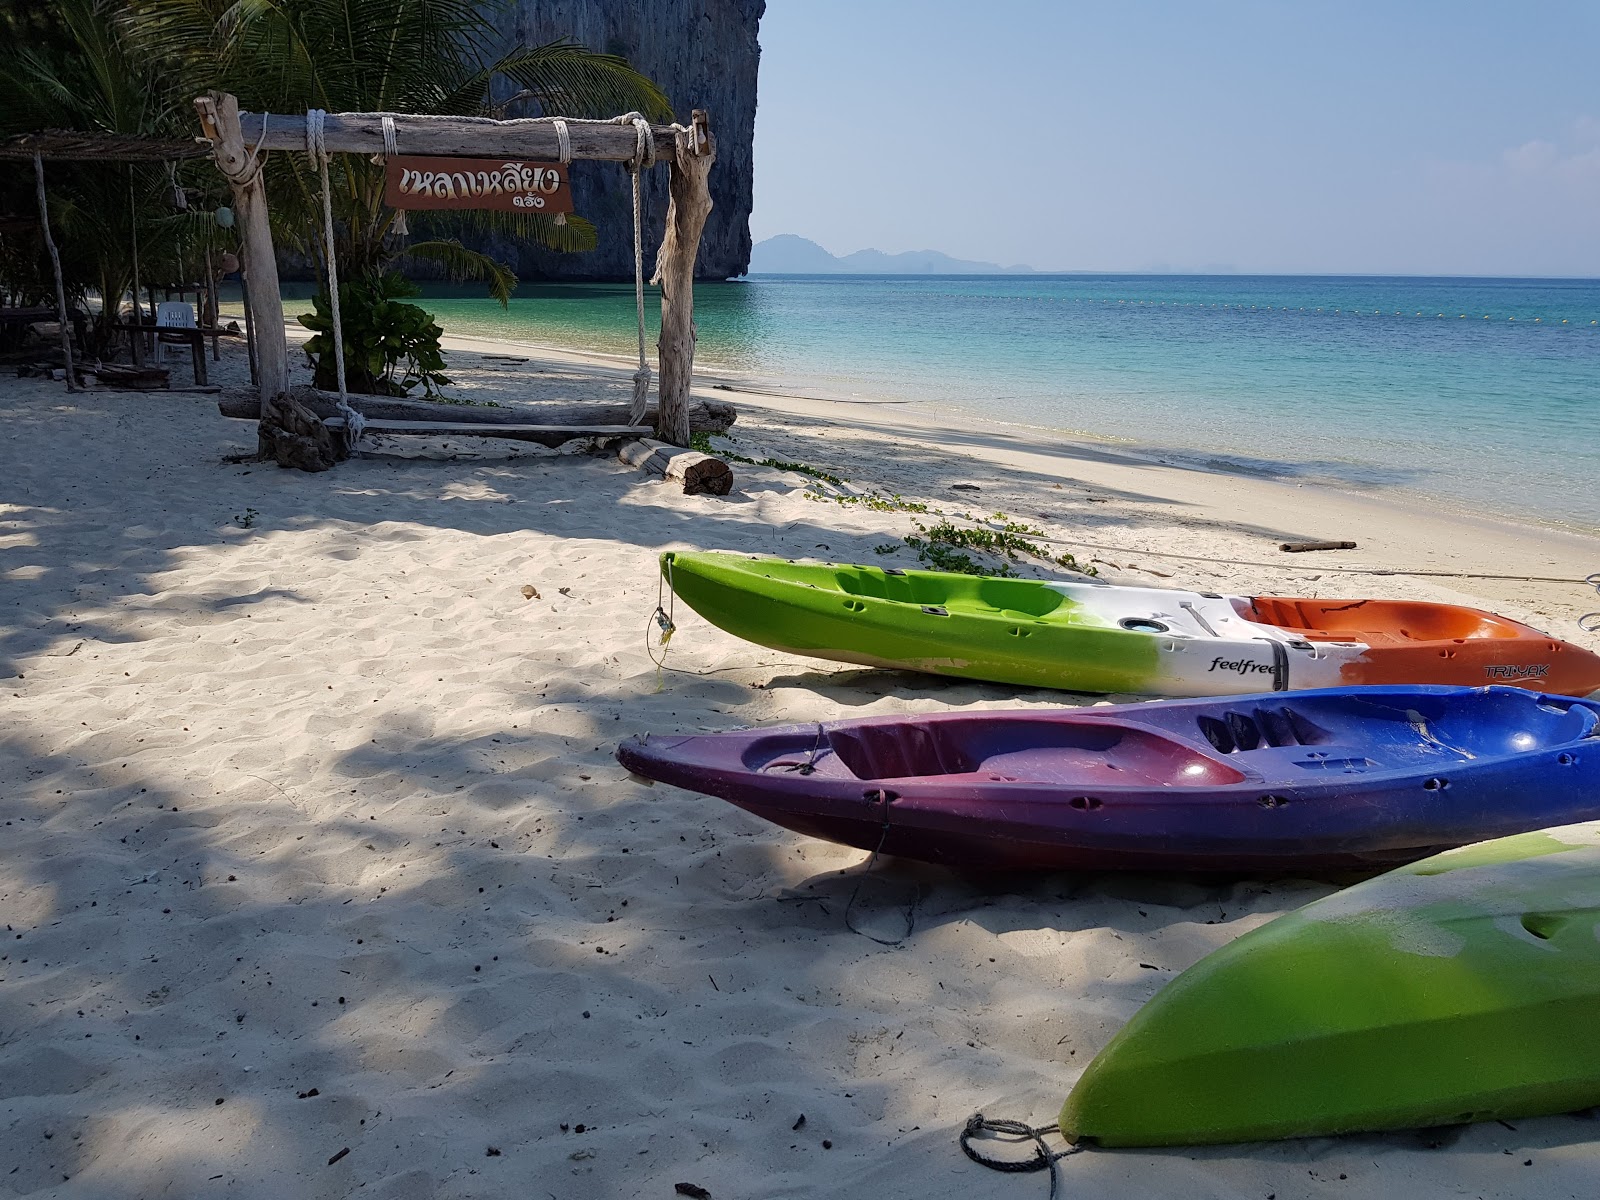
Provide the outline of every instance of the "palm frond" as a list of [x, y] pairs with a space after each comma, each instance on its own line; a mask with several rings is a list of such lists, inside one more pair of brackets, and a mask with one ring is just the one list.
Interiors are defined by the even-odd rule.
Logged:
[[490, 73], [504, 75], [530, 93], [545, 114], [581, 117], [608, 117], [636, 110], [653, 122], [671, 121], [673, 112], [670, 102], [660, 88], [619, 56], [594, 52], [577, 43], [564, 40], [506, 54], [487, 69]]
[[595, 249], [598, 244], [597, 231], [591, 222], [575, 214], [567, 215], [565, 224], [558, 224], [554, 216], [544, 214], [498, 210], [461, 210], [413, 213], [410, 220], [417, 232], [425, 236], [461, 231], [540, 246], [560, 252], [583, 252]]
[[486, 255], [469, 249], [456, 240], [434, 240], [410, 244], [406, 249], [406, 255], [431, 261], [442, 265], [453, 281], [484, 280], [488, 285], [491, 297], [506, 307], [518, 281], [514, 272], [509, 266]]

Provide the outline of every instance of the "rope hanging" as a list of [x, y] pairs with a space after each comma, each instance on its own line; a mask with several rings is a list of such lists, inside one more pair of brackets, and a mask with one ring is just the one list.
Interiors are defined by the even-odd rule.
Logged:
[[326, 149], [323, 137], [325, 110], [309, 109], [305, 118], [307, 151], [319, 172], [322, 196], [326, 260], [329, 286], [338, 392], [338, 407], [345, 420], [343, 435], [346, 451], [353, 451], [360, 438], [365, 422], [363, 416], [348, 403], [345, 360], [329, 170], [330, 156]]
[[654, 135], [649, 122], [637, 112], [615, 118], [617, 124], [633, 123], [637, 139], [635, 156], [626, 164], [632, 180], [633, 225], [636, 304], [639, 368], [633, 375], [634, 392], [629, 419], [630, 424], [637, 425], [642, 421], [649, 406], [651, 371], [646, 358], [642, 226], [642, 172], [655, 163]]
[[[552, 118], [552, 124], [557, 137], [559, 162], [564, 166], [569, 166], [571, 161], [571, 142], [569, 129], [567, 121], [562, 118]], [[558, 226], [565, 226], [567, 222], [565, 213], [557, 213], [554, 218], [554, 223]]]
[[[398, 156], [397, 132], [393, 115], [384, 115], [381, 119], [381, 127], [384, 144], [383, 160]], [[391, 226], [391, 232], [397, 236], [404, 237], [409, 235], [409, 231], [405, 209], [395, 209], [395, 218]]]

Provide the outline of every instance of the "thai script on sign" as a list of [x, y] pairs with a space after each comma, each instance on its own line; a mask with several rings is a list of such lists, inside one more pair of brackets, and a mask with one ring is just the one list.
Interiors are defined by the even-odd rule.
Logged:
[[387, 160], [385, 201], [390, 207], [410, 209], [496, 209], [554, 214], [573, 211], [566, 166], [539, 162], [398, 156]]

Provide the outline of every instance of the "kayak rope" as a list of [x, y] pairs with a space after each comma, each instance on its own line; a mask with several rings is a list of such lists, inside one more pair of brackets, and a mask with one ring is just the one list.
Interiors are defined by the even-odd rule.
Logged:
[[[976, 1113], [967, 1120], [958, 1140], [961, 1149], [970, 1160], [993, 1170], [1009, 1173], [1030, 1173], [1043, 1170], [1049, 1172], [1049, 1198], [1053, 1200], [1058, 1196], [1059, 1182], [1055, 1166], [1056, 1162], [1085, 1148], [1080, 1145], [1073, 1145], [1053, 1152], [1043, 1138], [1046, 1133], [1059, 1131], [1056, 1125], [1033, 1127], [1017, 1121], [985, 1118], [981, 1113]], [[998, 1158], [986, 1156], [973, 1146], [973, 1141], [983, 1134], [994, 1135], [983, 1140], [1014, 1144], [1032, 1141], [1034, 1153], [1029, 1159]]]
[[[647, 654], [657, 668], [657, 692], [663, 691], [665, 662], [676, 627], [673, 617], [675, 610], [675, 590], [671, 586], [671, 560], [664, 563], [664, 570], [658, 576], [658, 602], [647, 626], [645, 638]], [[651, 641], [651, 628], [659, 630], [659, 639], [656, 644]], [[656, 654], [658, 644], [661, 652], [659, 659]]]
[[905, 919], [906, 927], [904, 933], [897, 938], [887, 939], [881, 938], [860, 928], [854, 923], [852, 915], [863, 884], [874, 868], [890, 831], [889, 804], [896, 795], [884, 789], [879, 789], [874, 793], [868, 793], [868, 799], [876, 797], [882, 807], [882, 828], [877, 845], [873, 850], [862, 871], [857, 877], [844, 913], [844, 923], [847, 929], [880, 945], [897, 947], [910, 938], [915, 929], [916, 911], [922, 897], [921, 885], [917, 886], [911, 900], [906, 907]]
[[[1588, 633], [1600, 632], [1600, 611], [1585, 614], [1577, 619], [1579, 629]], [[1594, 587], [1597, 593], [1600, 593], [1600, 570], [1589, 575], [1584, 582]]]

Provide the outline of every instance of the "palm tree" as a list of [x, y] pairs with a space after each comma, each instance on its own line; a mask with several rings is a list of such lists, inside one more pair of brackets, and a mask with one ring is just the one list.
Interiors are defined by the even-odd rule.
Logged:
[[[499, 115], [492, 89], [502, 78], [519, 89], [516, 97], [546, 113], [584, 117], [638, 111], [654, 120], [670, 120], [671, 108], [660, 88], [619, 58], [564, 41], [494, 56], [491, 47], [499, 40], [480, 0], [133, 0], [127, 27], [151, 57], [168, 64], [190, 97], [211, 88], [233, 92], [250, 111], [292, 113], [309, 109], [448, 115]], [[406, 244], [392, 233], [396, 214], [383, 206], [383, 167], [362, 156], [341, 154], [330, 167], [340, 278], [372, 278], [402, 254], [439, 263], [454, 278], [481, 278], [504, 304], [516, 281], [509, 267], [441, 235]], [[319, 181], [303, 155], [277, 155], [267, 165], [266, 180], [275, 236], [303, 253], [321, 255]], [[550, 215], [480, 212], [423, 217], [418, 227], [437, 233], [454, 222], [563, 250], [591, 249], [597, 240], [593, 226], [578, 217], [559, 224]]]
[[[54, 129], [181, 138], [190, 131], [180, 121], [175, 98], [153, 63], [133, 51], [115, 25], [113, 0], [57, 0], [49, 6], [19, 5], [7, 15], [8, 50], [0, 56], [0, 135]], [[135, 246], [146, 276], [177, 280], [203, 257], [208, 244], [228, 245], [232, 237], [219, 232], [207, 206], [179, 214], [169, 204], [178, 178], [160, 163], [123, 164], [74, 162], [52, 165], [49, 173], [52, 223], [60, 236], [64, 275], [74, 307], [87, 308], [91, 291], [103, 299], [93, 327], [94, 351], [104, 354], [118, 337], [114, 327], [121, 301], [133, 282]], [[38, 270], [43, 253], [35, 226], [28, 234], [4, 239], [6, 280], [40, 296], [49, 292], [48, 272]], [[0, 207], [19, 214], [33, 210], [33, 179], [30, 172], [15, 172], [0, 195]], [[203, 173], [189, 172], [220, 196], [213, 172]]]

